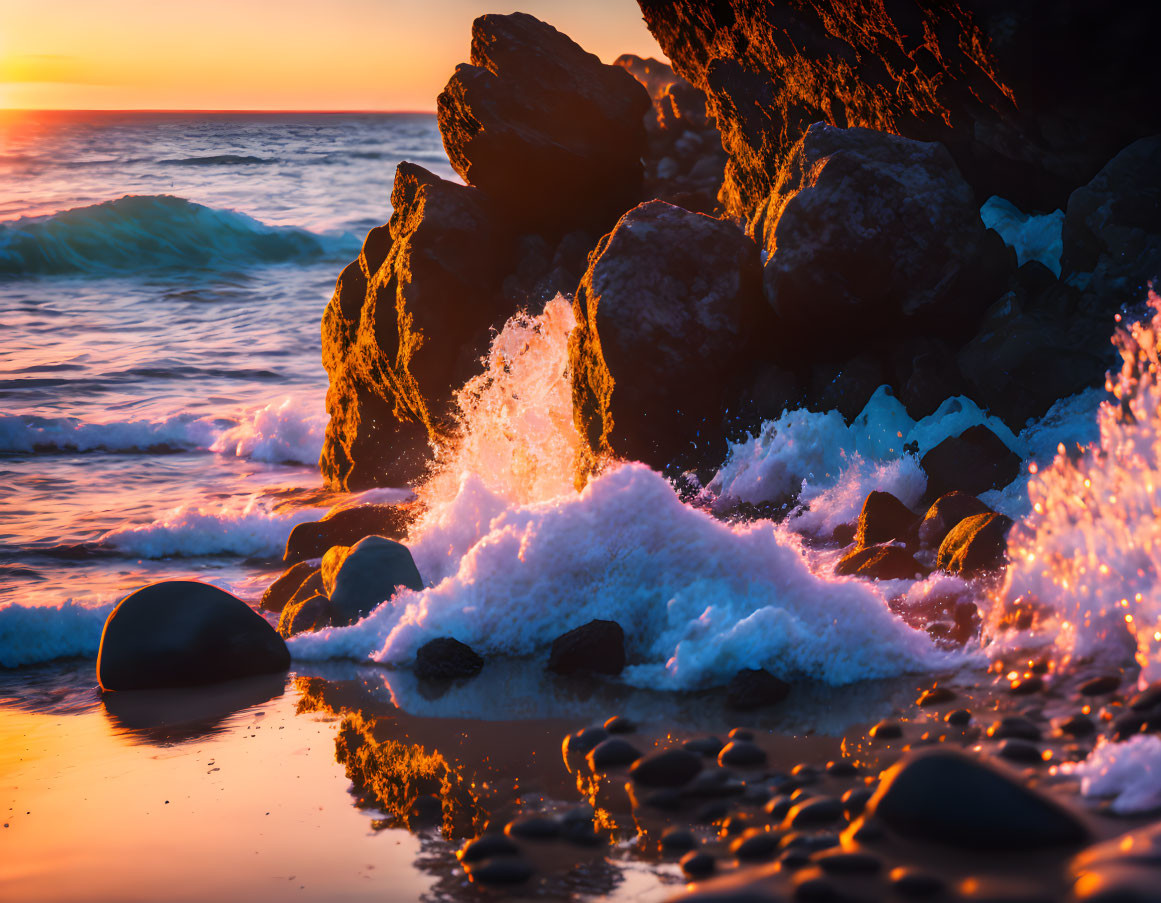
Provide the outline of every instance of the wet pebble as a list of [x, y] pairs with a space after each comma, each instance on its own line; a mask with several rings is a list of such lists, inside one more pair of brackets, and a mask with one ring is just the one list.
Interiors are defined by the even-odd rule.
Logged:
[[866, 875], [878, 873], [882, 868], [882, 863], [880, 859], [872, 854], [861, 851], [850, 851], [839, 849], [832, 849], [813, 854], [812, 859], [825, 873], [837, 875]]
[[1044, 688], [1044, 680], [1038, 675], [1034, 674], [1029, 677], [1012, 681], [1009, 688], [1009, 692], [1013, 695], [1018, 696], [1023, 696], [1030, 695], [1041, 692]]
[[875, 739], [887, 740], [901, 738], [903, 734], [902, 727], [896, 722], [886, 720], [880, 722], [871, 728], [869, 732], [869, 736]]
[[701, 879], [713, 874], [716, 869], [716, 860], [712, 855], [704, 851], [699, 850], [687, 853], [680, 861], [681, 870], [689, 877], [695, 879]]
[[587, 754], [608, 737], [608, 732], [602, 727], [587, 727], [567, 736], [564, 742], [564, 751], [566, 756], [575, 753], [581, 755]]
[[721, 820], [727, 817], [730, 812], [730, 807], [726, 802], [719, 800], [714, 800], [704, 805], [697, 810], [694, 815], [694, 819], [697, 823], [704, 824], [710, 824]]
[[755, 735], [751, 730], [743, 728], [735, 727], [729, 731], [727, 736], [728, 740], [741, 740], [752, 741]]
[[892, 887], [898, 895], [911, 899], [921, 899], [935, 896], [941, 893], [945, 887], [945, 882], [937, 876], [921, 869], [910, 867], [897, 867], [890, 872], [889, 879]]
[[764, 808], [769, 817], [782, 821], [790, 810], [793, 804], [789, 796], [785, 795], [780, 795], [774, 797], [768, 801]]
[[854, 777], [859, 773], [859, 769], [855, 764], [848, 760], [841, 760], [827, 762], [826, 773], [833, 777]]
[[923, 692], [916, 701], [916, 704], [921, 707], [927, 707], [941, 704], [956, 699], [956, 694], [947, 687], [937, 686]]
[[748, 829], [755, 827], [754, 818], [748, 814], [744, 813], [735, 813], [729, 815], [723, 820], [720, 833], [724, 836], [733, 836], [741, 834]]
[[[686, 785], [702, 771], [702, 758], [697, 754], [681, 748], [672, 748], [640, 758], [630, 768], [630, 776], [635, 783], [649, 787], [678, 787]], [[739, 785], [738, 793], [744, 789]]]
[[791, 776], [798, 782], [800, 786], [807, 786], [818, 782], [822, 777], [816, 768], [804, 762], [794, 766], [791, 772]]
[[660, 840], [662, 848], [670, 852], [685, 852], [696, 848], [700, 845], [695, 834], [688, 829], [677, 826], [671, 826], [662, 833]]
[[684, 749], [704, 757], [716, 757], [722, 749], [724, 745], [721, 740], [714, 736], [708, 736], [706, 737], [696, 738], [685, 741], [682, 745]]
[[473, 880], [486, 884], [506, 885], [522, 883], [528, 880], [534, 872], [531, 865], [523, 859], [515, 856], [503, 856], [497, 858], [487, 859], [469, 866], [468, 872]]
[[764, 764], [767, 758], [766, 753], [752, 742], [744, 739], [734, 739], [725, 746], [718, 755], [718, 764], [744, 767]]
[[722, 798], [741, 795], [745, 792], [746, 787], [729, 769], [717, 768], [696, 775], [682, 790], [683, 795], [690, 797], [717, 797]]
[[790, 811], [787, 816], [790, 826], [796, 828], [815, 827], [832, 823], [842, 818], [844, 810], [842, 802], [838, 799], [831, 797], [816, 797], [797, 804]]
[[610, 734], [625, 734], [635, 732], [637, 728], [636, 724], [632, 721], [622, 716], [613, 716], [605, 721], [603, 727]]
[[630, 764], [642, 757], [639, 750], [627, 741], [619, 737], [612, 737], [602, 741], [588, 753], [587, 759], [591, 769], [595, 772]]
[[1096, 726], [1092, 719], [1085, 715], [1081, 714], [1077, 714], [1061, 722], [1058, 729], [1063, 734], [1074, 737], [1087, 737], [1093, 735], [1096, 731]]
[[950, 712], [946, 715], [944, 720], [949, 724], [955, 726], [965, 726], [971, 722], [972, 718], [972, 713], [967, 709], [957, 709]]
[[731, 852], [739, 862], [751, 862], [768, 861], [776, 857], [779, 851], [780, 835], [758, 828], [749, 828], [732, 843], [730, 848]]
[[867, 803], [873, 794], [872, 790], [868, 788], [852, 788], [844, 793], [841, 798], [841, 802], [848, 817], [853, 819], [862, 813]]
[[459, 855], [460, 860], [465, 863], [472, 863], [499, 856], [513, 856], [519, 854], [519, 849], [513, 841], [503, 834], [492, 833], [483, 835], [470, 841], [460, 850]]
[[1000, 757], [1014, 762], [1034, 764], [1040, 764], [1044, 761], [1039, 746], [1027, 740], [1016, 738], [1010, 738], [1002, 741], [997, 748], [997, 753]]
[[1042, 735], [1040, 728], [1028, 718], [1020, 716], [1010, 716], [1003, 718], [992, 725], [988, 730], [988, 736], [998, 740], [1012, 738], [1030, 741], [1037, 741], [1041, 739]]
[[1120, 686], [1121, 680], [1118, 676], [1112, 675], [1103, 675], [1089, 680], [1083, 683], [1079, 688], [1080, 695], [1089, 696], [1095, 696], [1108, 694], [1116, 691]]

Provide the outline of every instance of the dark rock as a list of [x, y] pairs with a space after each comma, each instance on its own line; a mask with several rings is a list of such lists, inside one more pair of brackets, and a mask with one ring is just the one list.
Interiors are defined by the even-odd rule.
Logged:
[[816, 827], [832, 823], [842, 818], [844, 813], [843, 803], [838, 799], [831, 797], [814, 797], [797, 804], [791, 808], [787, 816], [787, 820], [791, 827], [798, 829]]
[[670, 852], [684, 852], [695, 849], [700, 845], [694, 833], [688, 829], [677, 826], [670, 826], [661, 834], [660, 843], [662, 848]]
[[533, 867], [525, 860], [516, 856], [501, 856], [495, 858], [483, 860], [469, 865], [468, 872], [473, 880], [484, 884], [501, 885], [507, 885], [524, 883], [533, 875]]
[[772, 818], [780, 821], [783, 820], [794, 804], [788, 795], [780, 795], [772, 798], [765, 804], [764, 811]]
[[1034, 743], [1027, 740], [1016, 738], [1011, 738], [1002, 740], [997, 749], [997, 754], [1002, 758], [1015, 762], [1033, 764], [1043, 764], [1043, 759], [1039, 747]]
[[298, 605], [315, 595], [325, 594], [321, 568], [315, 567], [303, 581], [283, 608], [283, 612], [288, 607]]
[[1012, 695], [1019, 696], [1031, 695], [1041, 692], [1044, 688], [1044, 681], [1039, 675], [1033, 675], [1025, 678], [1015, 680], [1010, 684], [1009, 691]]
[[370, 504], [337, 509], [330, 512], [320, 521], [303, 523], [295, 526], [288, 537], [283, 562], [292, 563], [321, 558], [333, 546], [352, 546], [365, 536], [378, 535], [397, 540], [404, 538], [412, 512], [405, 506]]
[[676, 812], [682, 808], [684, 801], [684, 797], [678, 790], [671, 788], [665, 788], [649, 793], [642, 798], [642, 805], [667, 812]]
[[937, 568], [967, 578], [976, 577], [1003, 570], [1007, 562], [1007, 534], [1013, 523], [1011, 519], [1001, 514], [992, 513], [975, 515], [960, 522], [946, 537], [940, 547], [937, 558]]
[[918, 521], [917, 515], [908, 508], [896, 497], [888, 492], [872, 491], [866, 498], [860, 513], [854, 542], [861, 548], [872, 546], [897, 540], [906, 541], [911, 538]]
[[764, 763], [767, 758], [766, 753], [758, 746], [748, 740], [733, 740], [723, 747], [718, 756], [719, 765], [726, 766], [753, 767]]
[[324, 556], [322, 570], [324, 589], [329, 597], [333, 611], [333, 622], [337, 627], [352, 624], [368, 614], [383, 601], [391, 598], [400, 587], [419, 592], [425, 587], [408, 548], [393, 540], [378, 536], [367, 536], [351, 547], [333, 547]]
[[862, 813], [865, 808], [866, 804], [872, 796], [872, 791], [868, 788], [853, 788], [845, 792], [841, 798], [843, 808], [849, 818], [853, 819]]
[[946, 687], [937, 686], [923, 692], [916, 702], [919, 707], [928, 707], [938, 705], [952, 700], [956, 698], [955, 692]]
[[446, 181], [411, 163], [401, 163], [396, 173], [390, 223], [369, 233], [359, 257], [343, 271], [322, 321], [323, 362], [330, 380], [327, 401], [328, 422], [320, 466], [328, 486], [352, 491], [379, 485], [402, 486], [424, 475], [431, 453], [431, 443], [444, 446], [453, 433], [454, 391], [479, 370], [479, 361], [497, 328], [512, 314], [512, 305], [502, 297], [501, 283], [514, 252], [509, 226], [489, 199], [476, 189]]
[[611, 734], [621, 734], [634, 733], [637, 729], [637, 725], [629, 719], [622, 716], [612, 716], [604, 722], [604, 728]]
[[[724, 768], [717, 768], [701, 772], [684, 785], [682, 792], [685, 797], [715, 797], [722, 798], [743, 795], [747, 790], [746, 785], [737, 779], [736, 775], [731, 770]], [[682, 750], [690, 755], [695, 754]]]
[[505, 835], [496, 833], [485, 834], [470, 841], [459, 851], [458, 857], [462, 863], [473, 863], [499, 856], [516, 856], [519, 852], [519, 847]]
[[730, 811], [730, 805], [726, 802], [722, 800], [713, 800], [698, 808], [694, 815], [694, 822], [702, 824], [710, 824], [721, 821], [729, 815]]
[[450, 637], [442, 637], [427, 642], [417, 650], [414, 672], [418, 678], [426, 680], [449, 680], [473, 677], [483, 669], [484, 660], [468, 646]]
[[467, 183], [486, 192], [521, 224], [537, 230], [582, 223], [601, 229], [640, 198], [645, 137], [643, 118], [651, 103], [646, 90], [622, 67], [606, 65], [557, 30], [527, 14], [483, 15], [473, 22], [470, 64], [460, 64], [436, 102], [439, 126], [450, 164]]
[[890, 721], [881, 721], [872, 727], [869, 732], [869, 736], [874, 739], [885, 740], [902, 738], [903, 734], [901, 725], [896, 722]]
[[840, 576], [853, 576], [877, 580], [914, 579], [926, 576], [928, 572], [904, 547], [888, 543], [880, 545], [857, 549], [845, 555], [835, 566], [834, 573]]
[[1054, 800], [1030, 788], [989, 763], [943, 745], [909, 753], [886, 773], [878, 791], [867, 806], [867, 812], [896, 833], [912, 838], [974, 850], [1017, 851], [1084, 844], [1090, 834], [1078, 818]]
[[727, 707], [740, 711], [750, 711], [775, 705], [787, 697], [791, 689], [790, 685], [763, 669], [741, 669], [731, 680], [727, 687]]
[[769, 316], [760, 297], [760, 262], [756, 246], [733, 225], [654, 200], [628, 211], [596, 248], [575, 295], [574, 308], [578, 325], [570, 337], [569, 357], [572, 375], [574, 420], [585, 445], [582, 471], [595, 467], [599, 459], [611, 455], [640, 460], [659, 469], [722, 460], [726, 449], [722, 415], [750, 361], [756, 360]]
[[854, 420], [862, 411], [876, 390], [888, 381], [883, 366], [877, 357], [868, 353], [861, 353], [840, 362], [817, 362], [812, 366], [808, 400], [808, 407], [822, 411], [837, 410], [848, 423]]
[[821, 320], [828, 324], [828, 342], [852, 351], [865, 346], [869, 337], [892, 342], [902, 333], [957, 335], [974, 326], [990, 304], [1003, 293], [1015, 264], [1014, 254], [980, 219], [978, 202], [944, 147], [863, 128], [839, 128], [816, 121], [789, 152], [769, 198], [751, 213], [748, 230], [767, 252], [763, 278], [766, 297], [790, 334], [806, 341]]
[[927, 497], [938, 498], [954, 490], [976, 495], [989, 490], [1003, 488], [1019, 476], [1021, 463], [1019, 456], [988, 428], [982, 424], [971, 427], [956, 437], [949, 437], [927, 452], [921, 459], [921, 465], [928, 477]]
[[856, 764], [846, 759], [832, 761], [827, 763], [826, 770], [827, 774], [831, 776], [840, 778], [853, 777], [859, 774], [859, 769]]
[[723, 747], [722, 741], [716, 737], [712, 736], [694, 738], [683, 742], [683, 748], [702, 756], [707, 757], [716, 757]]
[[965, 726], [971, 723], [972, 719], [972, 714], [970, 710], [966, 709], [957, 709], [948, 713], [945, 717], [945, 721], [949, 724], [955, 726]]
[[561, 833], [561, 823], [554, 819], [540, 816], [524, 816], [508, 823], [504, 829], [505, 834], [511, 837], [527, 840], [543, 841], [556, 839]]
[[1079, 688], [1079, 694], [1086, 696], [1094, 696], [1103, 695], [1115, 692], [1121, 686], [1121, 678], [1116, 675], [1103, 675], [1084, 682]]
[[728, 740], [742, 740], [751, 741], [756, 737], [753, 731], [745, 728], [735, 727], [728, 732], [727, 737]]
[[97, 657], [96, 675], [102, 690], [126, 690], [199, 686], [249, 676], [286, 671], [291, 660], [284, 642], [265, 620], [241, 600], [213, 586], [191, 581], [164, 581], [141, 588], [120, 601], [106, 619]]
[[547, 667], [551, 671], [561, 674], [570, 674], [578, 672], [590, 672], [606, 674], [619, 674], [625, 666], [624, 635], [622, 628], [616, 622], [598, 619], [574, 629], [556, 638], [553, 642]]
[[266, 611], [281, 612], [309, 576], [314, 573], [317, 569], [306, 563], [301, 561], [289, 568], [272, 583], [263, 594], [260, 604], [260, 608]]
[[661, 752], [651, 754], [636, 761], [630, 769], [630, 776], [635, 783], [649, 787], [680, 787], [689, 783], [702, 769], [701, 757], [695, 753], [681, 748], [672, 748]]
[[988, 736], [998, 740], [1011, 738], [1032, 741], [1039, 741], [1042, 737], [1042, 733], [1039, 727], [1029, 719], [1021, 716], [1007, 716], [998, 721], [988, 729]]
[[587, 760], [592, 770], [598, 772], [613, 768], [629, 765], [642, 757], [639, 750], [627, 741], [618, 737], [612, 737], [603, 741], [588, 753]]
[[713, 874], [716, 869], [716, 860], [712, 855], [703, 851], [692, 851], [683, 856], [680, 863], [683, 872], [692, 879], [701, 879]]
[[928, 549], [938, 550], [943, 541], [951, 530], [966, 518], [974, 515], [991, 513], [991, 509], [977, 498], [969, 493], [954, 490], [940, 496], [928, 509], [918, 529], [918, 536], [921, 547]]
[[730, 851], [739, 862], [755, 862], [768, 861], [774, 858], [779, 851], [780, 835], [760, 828], [749, 828], [730, 845]]
[[837, 849], [822, 851], [810, 857], [825, 873], [836, 875], [869, 875], [879, 873], [882, 869], [882, 861], [872, 854], [860, 851], [850, 851]]
[[908, 899], [923, 899], [937, 896], [945, 889], [946, 883], [938, 876], [920, 869], [911, 867], [899, 867], [892, 870], [889, 877], [892, 889], [898, 894]]
[[277, 629], [278, 633], [285, 638], [305, 632], [313, 632], [332, 625], [334, 612], [329, 599], [321, 593], [316, 593], [306, 598], [288, 603], [281, 612]]
[[608, 732], [602, 727], [588, 727], [567, 736], [563, 743], [563, 751], [566, 758], [569, 754], [576, 753], [583, 755], [588, 753], [609, 736]]
[[1078, 714], [1070, 717], [1060, 724], [1059, 729], [1063, 734], [1074, 737], [1088, 737], [1093, 735], [1096, 731], [1096, 726], [1092, 719], [1082, 714]]

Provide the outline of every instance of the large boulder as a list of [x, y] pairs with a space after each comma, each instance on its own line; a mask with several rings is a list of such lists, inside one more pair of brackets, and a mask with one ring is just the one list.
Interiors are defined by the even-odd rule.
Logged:
[[268, 622], [241, 600], [217, 587], [193, 581], [166, 581], [143, 587], [122, 600], [107, 617], [100, 644], [97, 662], [97, 678], [103, 690], [128, 690], [188, 687], [287, 670], [291, 660], [285, 644]]
[[289, 568], [270, 585], [261, 597], [260, 606], [262, 610], [274, 612], [281, 612], [307, 579], [317, 570], [305, 561], [298, 561]]
[[920, 462], [928, 478], [927, 498], [936, 499], [954, 490], [977, 495], [992, 489], [1002, 489], [1019, 476], [1021, 465], [1020, 457], [1014, 452], [988, 427], [978, 423], [956, 436], [949, 437], [925, 453]]
[[1014, 522], [1005, 515], [993, 512], [971, 515], [960, 521], [946, 536], [939, 547], [937, 555], [937, 567], [941, 570], [966, 578], [980, 577], [1001, 572], [1007, 563], [1007, 535]]
[[447, 154], [455, 171], [469, 184], [484, 190], [522, 225], [537, 230], [582, 225], [605, 227], [640, 198], [645, 135], [642, 119], [651, 104], [646, 90], [621, 67], [606, 65], [562, 33], [528, 14], [484, 15], [473, 22], [470, 64], [460, 64], [437, 101], [438, 122]]
[[1114, 11], [1088, 0], [1064, 0], [1050, 4], [965, 0], [951, 5], [908, 0], [797, 0], [776, 4], [744, 0], [638, 0], [648, 26], [678, 74], [706, 93], [731, 160], [722, 196], [732, 214], [743, 218], [768, 196], [791, 147], [813, 122], [867, 127], [946, 145], [980, 201], [997, 194], [1028, 210], [1062, 209], [1071, 190], [1087, 182], [1116, 151], [1136, 138], [1161, 132], [1161, 108], [1155, 103], [1153, 36], [1161, 30], [1161, 6], [1151, 3], [1119, 4]]
[[288, 537], [283, 560], [288, 564], [321, 558], [330, 547], [340, 545], [349, 546], [370, 535], [379, 535], [397, 539], [403, 538], [412, 513], [406, 506], [375, 504], [366, 504], [331, 510], [322, 520], [302, 523], [295, 526]]
[[974, 326], [989, 304], [1003, 292], [1016, 259], [997, 234], [984, 228], [974, 196], [943, 145], [912, 140], [863, 128], [840, 128], [816, 122], [792, 149], [764, 206], [755, 212], [750, 231], [767, 252], [763, 280], [767, 299], [788, 329], [804, 339], [816, 337], [819, 323], [825, 323], [828, 343], [836, 342], [855, 351], [885, 340], [897, 341], [900, 332], [958, 335]]
[[419, 592], [425, 587], [410, 552], [406, 546], [385, 537], [367, 536], [351, 547], [332, 547], [323, 558], [322, 575], [325, 595], [330, 599], [331, 621], [336, 627], [354, 623], [366, 615], [382, 602], [392, 597], [398, 588], [403, 587]]
[[389, 224], [370, 231], [359, 258], [343, 270], [322, 321], [323, 362], [330, 380], [326, 403], [329, 419], [319, 468], [331, 488], [354, 490], [379, 485], [403, 485], [423, 475], [433, 445], [445, 443], [452, 431], [453, 392], [479, 369], [479, 359], [488, 346], [492, 327], [501, 325], [511, 312], [499, 289], [513, 253], [510, 230], [491, 202], [478, 190], [443, 180], [413, 163], [399, 164], [391, 199], [393, 211]]
[[625, 665], [624, 632], [618, 622], [596, 619], [556, 637], [552, 644], [547, 669], [560, 674], [587, 672], [615, 675], [620, 673]]
[[576, 292], [574, 306], [578, 325], [570, 337], [570, 362], [573, 379], [574, 420], [587, 449], [582, 471], [607, 454], [644, 461], [659, 469], [703, 459], [719, 463], [725, 450], [721, 421], [730, 395], [745, 377], [757, 341], [770, 330], [759, 290], [760, 268], [757, 247], [733, 225], [656, 200], [628, 211], [598, 246]]

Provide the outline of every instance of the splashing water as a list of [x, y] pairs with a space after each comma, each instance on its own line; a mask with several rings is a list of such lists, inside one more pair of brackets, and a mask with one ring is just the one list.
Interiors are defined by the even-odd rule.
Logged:
[[1014, 528], [1009, 538], [1010, 567], [992, 618], [992, 632], [1003, 643], [1000, 620], [1020, 606], [1039, 611], [1040, 621], [1020, 639], [1031, 644], [1054, 640], [1061, 664], [1093, 659], [1116, 663], [1133, 655], [1141, 668], [1141, 684], [1161, 679], [1161, 438], [1161, 299], [1151, 288], [1149, 295], [1152, 318], [1116, 330], [1113, 340], [1122, 358], [1121, 371], [1107, 380], [1106, 388], [1117, 400], [1101, 404], [1098, 414], [1099, 442], [1071, 451], [1061, 444], [1053, 461], [1028, 481], [1032, 514]]

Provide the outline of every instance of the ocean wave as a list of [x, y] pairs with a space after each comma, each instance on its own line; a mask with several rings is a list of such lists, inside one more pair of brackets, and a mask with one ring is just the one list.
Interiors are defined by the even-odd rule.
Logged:
[[71, 657], [96, 657], [104, 623], [113, 605], [108, 604], [87, 608], [70, 600], [58, 606], [30, 606], [13, 602], [0, 604], [0, 668], [12, 668]]
[[351, 235], [321, 235], [300, 228], [269, 226], [242, 213], [211, 208], [174, 196], [128, 196], [115, 200], [40, 217], [27, 217], [0, 224], [0, 277], [78, 273], [96, 273], [169, 267], [194, 268], [313, 260], [352, 253], [359, 241]]
[[134, 420], [100, 423], [86, 422], [74, 417], [45, 417], [33, 415], [0, 415], [0, 454], [101, 452], [116, 453], [150, 453], [200, 450], [271, 463], [315, 465], [321, 452], [326, 417], [310, 404], [288, 397], [247, 411], [235, 418], [216, 418], [185, 413], [158, 420]]
[[164, 159], [157, 162], [163, 165], [188, 166], [251, 165], [265, 165], [279, 163], [276, 159], [245, 155], [220, 154], [216, 155]]

